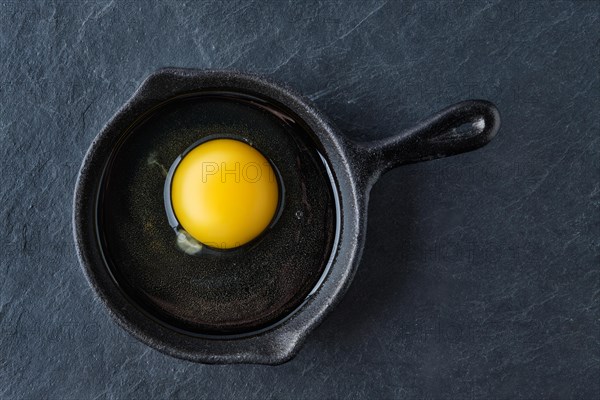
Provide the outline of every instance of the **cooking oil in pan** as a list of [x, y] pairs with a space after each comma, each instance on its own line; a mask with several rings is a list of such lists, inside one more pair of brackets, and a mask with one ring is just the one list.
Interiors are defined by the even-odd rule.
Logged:
[[[110, 271], [119, 285], [132, 302], [160, 322], [193, 335], [239, 335], [265, 328], [283, 319], [304, 302], [324, 274], [332, 256], [332, 248], [339, 232], [339, 206], [333, 177], [311, 131], [292, 113], [277, 103], [252, 95], [220, 90], [195, 93], [177, 98], [158, 107], [125, 132], [106, 166], [98, 196], [97, 217], [99, 240]], [[275, 179], [270, 195], [246, 193], [248, 203], [254, 202], [243, 223], [254, 224], [255, 231], [244, 235], [248, 229], [240, 229], [240, 236], [209, 240], [184, 223], [179, 213], [169, 214], [173, 178], [184, 157], [201, 146], [218, 140], [234, 141], [263, 163], [260, 154], [272, 169]], [[240, 194], [234, 191], [228, 196], [225, 190], [222, 198], [226, 204], [221, 207], [215, 199], [205, 199], [209, 209], [224, 211], [240, 203]], [[204, 221], [208, 228], [219, 225]], [[238, 221], [245, 218], [242, 212]], [[226, 212], [219, 215], [226, 219]]]

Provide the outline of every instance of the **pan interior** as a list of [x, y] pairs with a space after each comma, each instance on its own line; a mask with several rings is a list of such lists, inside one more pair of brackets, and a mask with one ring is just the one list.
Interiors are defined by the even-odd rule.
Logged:
[[[260, 96], [223, 89], [188, 94], [168, 101], [150, 111], [123, 134], [106, 163], [98, 193], [96, 220], [99, 244], [111, 275], [128, 298], [149, 316], [172, 328], [196, 335], [218, 336], [247, 334], [267, 328], [284, 319], [307, 300], [326, 273], [339, 232], [339, 206], [333, 178], [313, 133], [288, 108]], [[191, 144], [216, 135], [240, 138], [258, 149], [276, 167], [284, 189], [281, 194], [279, 216], [276, 222], [256, 240], [237, 249], [225, 251], [202, 251], [191, 255], [182, 250], [165, 212], [163, 190], [169, 167]]]

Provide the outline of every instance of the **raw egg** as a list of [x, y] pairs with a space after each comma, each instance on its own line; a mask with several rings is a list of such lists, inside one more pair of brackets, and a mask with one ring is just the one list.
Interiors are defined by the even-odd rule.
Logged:
[[278, 209], [280, 188], [275, 171], [270, 162], [256, 149], [243, 141], [226, 138], [205, 141], [185, 154], [177, 165], [172, 177], [171, 188], [171, 205], [176, 218], [183, 229], [193, 238], [202, 244], [213, 248], [230, 249], [244, 245], [257, 237], [271, 224]]
[[[197, 335], [221, 336], [238, 335], [245, 336], [282, 322], [304, 303], [328, 272], [339, 240], [341, 213], [336, 182], [314, 132], [291, 110], [265, 96], [227, 91], [207, 90], [183, 96], [161, 104], [123, 131], [105, 166], [97, 196], [97, 236], [110, 275], [134, 305], [166, 328]], [[256, 166], [231, 153], [239, 148], [260, 166], [260, 179]], [[237, 186], [246, 185], [242, 194], [226, 194], [225, 187], [237, 193]], [[246, 210], [232, 218], [239, 206]], [[207, 218], [224, 219], [221, 223]], [[241, 244], [255, 235], [255, 240]], [[225, 203], [218, 198], [236, 203]]]

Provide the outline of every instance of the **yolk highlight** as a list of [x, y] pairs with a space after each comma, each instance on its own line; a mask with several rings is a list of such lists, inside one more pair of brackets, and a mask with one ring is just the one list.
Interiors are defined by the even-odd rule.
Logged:
[[279, 188], [275, 173], [270, 163], [261, 153], [246, 143], [231, 139], [215, 139], [200, 144], [185, 155], [178, 165], [172, 177], [171, 192], [171, 202], [176, 218], [187, 233], [203, 244], [215, 248], [228, 249], [237, 247], [247, 243], [262, 233], [270, 224], [277, 210], [279, 195]]

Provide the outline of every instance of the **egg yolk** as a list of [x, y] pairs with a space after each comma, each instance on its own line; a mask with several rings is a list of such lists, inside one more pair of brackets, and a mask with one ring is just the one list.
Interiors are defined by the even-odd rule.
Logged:
[[214, 248], [229, 249], [246, 244], [262, 233], [270, 224], [277, 210], [279, 198], [279, 189], [276, 175], [270, 163], [259, 151], [242, 141], [230, 139], [215, 139], [200, 144], [185, 155], [174, 171], [171, 186], [171, 200], [173, 211], [179, 223], [188, 234], [201, 243]]

